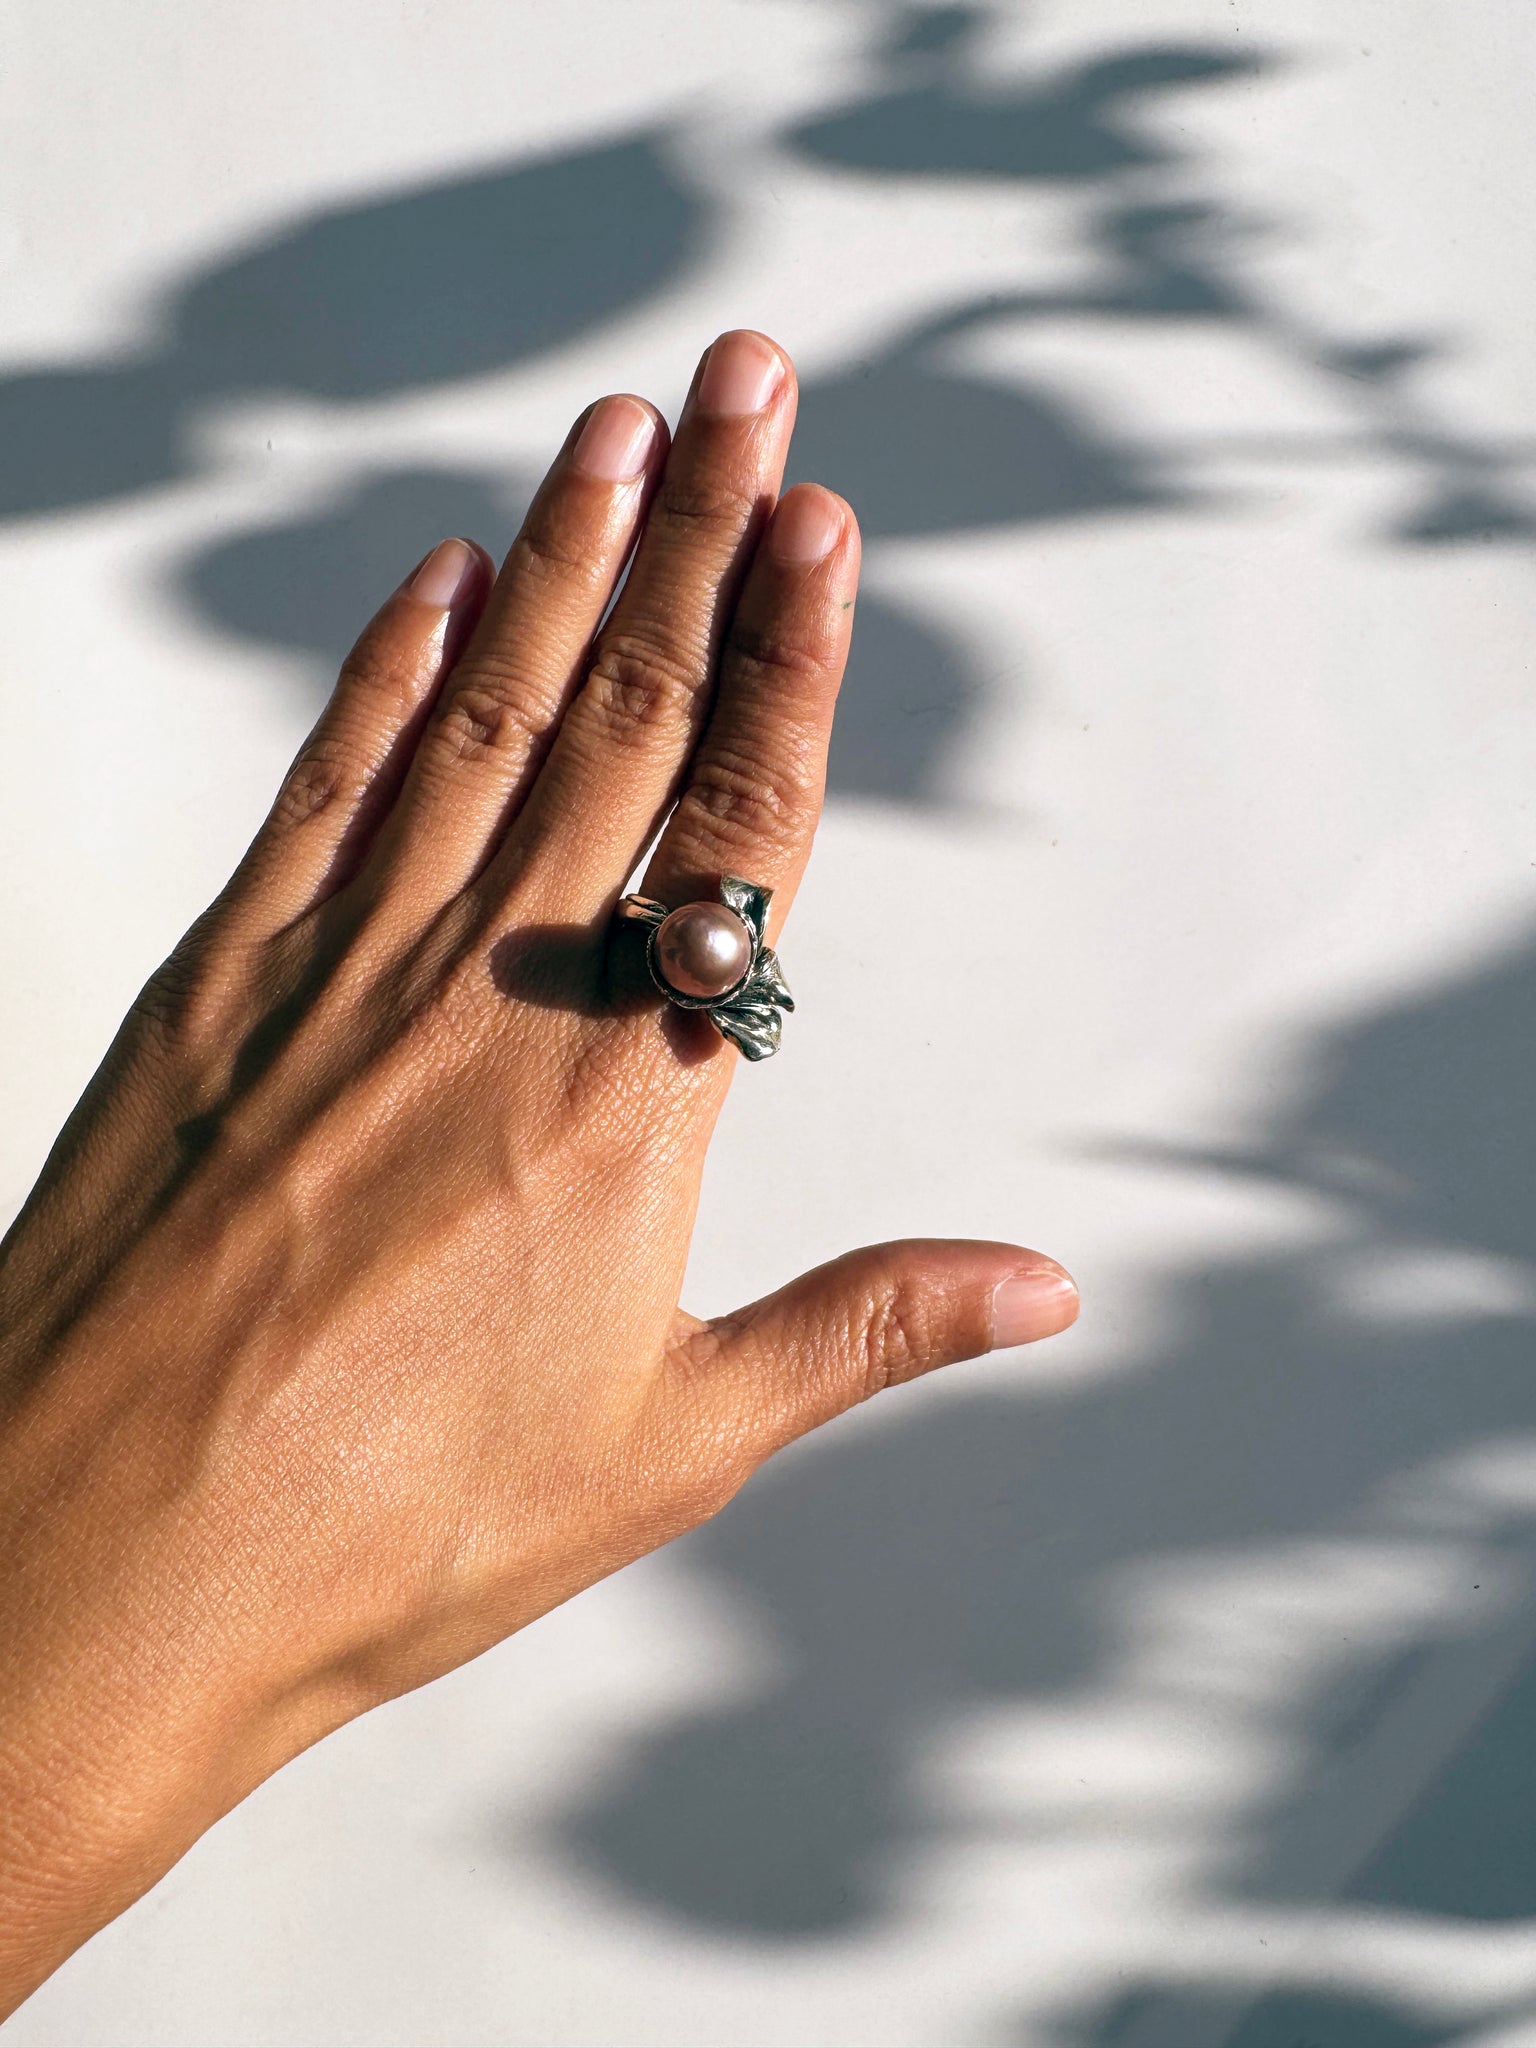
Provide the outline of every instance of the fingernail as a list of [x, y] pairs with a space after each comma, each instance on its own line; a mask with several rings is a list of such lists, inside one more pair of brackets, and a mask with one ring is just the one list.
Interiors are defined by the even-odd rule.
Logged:
[[571, 459], [575, 466], [596, 479], [615, 483], [634, 479], [644, 472], [656, 433], [654, 416], [636, 399], [621, 396], [600, 400], [590, 415], [574, 447]]
[[1005, 1348], [1028, 1343], [1062, 1331], [1076, 1319], [1080, 1303], [1076, 1285], [1064, 1270], [1053, 1264], [1027, 1269], [1004, 1280], [994, 1290], [992, 1309], [992, 1348]]
[[463, 539], [451, 538], [440, 543], [417, 571], [409, 586], [409, 594], [419, 602], [440, 609], [449, 609], [468, 592], [478, 571], [478, 561], [473, 549]]
[[784, 359], [763, 337], [751, 331], [739, 330], [720, 336], [709, 351], [697, 393], [697, 402], [703, 410], [719, 416], [752, 415], [765, 407], [784, 377]]
[[788, 564], [808, 565], [824, 558], [841, 538], [843, 523], [841, 507], [829, 494], [813, 489], [792, 490], [781, 502], [775, 512], [769, 534], [769, 549], [775, 558]]

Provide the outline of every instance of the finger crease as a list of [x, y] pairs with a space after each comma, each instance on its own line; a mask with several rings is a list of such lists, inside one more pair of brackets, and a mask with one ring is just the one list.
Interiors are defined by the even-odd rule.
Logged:
[[701, 692], [701, 677], [693, 667], [656, 650], [609, 646], [602, 649], [589, 675], [585, 701], [589, 711], [620, 739], [642, 738], [655, 728], [686, 723]]
[[809, 785], [793, 775], [767, 773], [758, 765], [735, 765], [719, 758], [701, 759], [683, 801], [685, 807], [709, 820], [712, 827], [742, 838], [764, 838], [776, 843], [790, 837], [790, 831], [805, 815], [810, 803]]
[[542, 716], [518, 693], [478, 679], [456, 688], [442, 715], [439, 728], [441, 743], [454, 763], [475, 759], [489, 753], [504, 754], [509, 748], [535, 740], [542, 728]]

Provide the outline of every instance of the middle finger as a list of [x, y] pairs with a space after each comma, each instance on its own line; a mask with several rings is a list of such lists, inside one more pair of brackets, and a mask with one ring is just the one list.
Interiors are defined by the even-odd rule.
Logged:
[[627, 581], [599, 638], [587, 677], [567, 710], [542, 770], [484, 881], [494, 904], [516, 884], [520, 912], [585, 923], [610, 909], [669, 805], [707, 711], [723, 634], [748, 560], [778, 492], [795, 411], [795, 380], [787, 358], [760, 333], [742, 329], [721, 336], [701, 364]]

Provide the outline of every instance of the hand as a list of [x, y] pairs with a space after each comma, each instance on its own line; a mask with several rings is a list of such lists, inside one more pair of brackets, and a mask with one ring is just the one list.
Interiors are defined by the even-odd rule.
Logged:
[[372, 620], [234, 880], [142, 994], [0, 1254], [0, 1642], [0, 2010], [15, 2002], [278, 1764], [347, 1719], [468, 1659], [569, 1595], [716, 1511], [772, 1450], [879, 1389], [952, 1360], [1063, 1328], [1076, 1292], [1054, 1263], [1005, 1244], [914, 1242], [856, 1252], [727, 1318], [701, 1323], [677, 1306], [705, 1148], [738, 1056], [704, 1017], [665, 1005], [643, 970], [643, 936], [612, 915], [633, 866], [665, 820], [642, 889], [671, 904], [712, 892], [722, 870], [773, 888], [775, 922], [791, 901], [810, 848], [857, 573], [856, 523], [841, 499], [807, 484], [776, 500], [796, 399], [788, 361], [762, 337], [741, 331], [707, 352], [671, 448], [653, 409], [631, 397], [606, 398], [576, 422], [499, 574], [466, 542], [442, 544]]

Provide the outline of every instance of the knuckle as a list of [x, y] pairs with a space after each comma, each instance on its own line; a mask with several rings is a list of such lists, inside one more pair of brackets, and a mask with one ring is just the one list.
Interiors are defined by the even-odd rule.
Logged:
[[507, 567], [513, 576], [535, 582], [565, 581], [573, 577], [589, 579], [595, 570], [591, 548], [563, 535], [554, 522], [547, 520], [519, 532], [509, 552]]
[[692, 828], [713, 841], [787, 850], [799, 840], [817, 805], [817, 779], [807, 763], [792, 752], [770, 763], [727, 753], [711, 752], [696, 762], [693, 778], [679, 805], [683, 830]]
[[870, 1302], [863, 1328], [861, 1364], [866, 1398], [921, 1374], [933, 1357], [933, 1310], [922, 1290], [900, 1275], [893, 1275], [880, 1285]]
[[739, 618], [732, 624], [727, 643], [727, 661], [733, 669], [746, 671], [745, 681], [799, 695], [829, 691], [831, 683], [825, 653], [813, 637], [802, 637], [789, 630], [784, 620], [761, 626]]
[[525, 746], [536, 737], [538, 722], [530, 707], [528, 692], [520, 672], [477, 663], [475, 671], [455, 683], [438, 718], [434, 742], [436, 750], [452, 765]]
[[356, 779], [348, 775], [338, 749], [322, 741], [314, 744], [296, 761], [284, 783], [271, 813], [271, 824], [279, 831], [294, 830], [322, 813], [353, 788]]
[[611, 636], [600, 649], [590, 669], [584, 694], [588, 714], [607, 734], [621, 742], [641, 741], [657, 729], [668, 729], [687, 722], [700, 691], [701, 678], [693, 664], [663, 644], [638, 633]]
[[388, 657], [375, 641], [365, 638], [343, 664], [329, 709], [289, 769], [269, 816], [269, 827], [281, 832], [297, 828], [342, 800], [356, 799], [362, 792], [380, 749], [381, 740], [420, 699], [423, 683], [420, 665]]
[[368, 719], [381, 714], [392, 720], [406, 713], [419, 701], [424, 685], [424, 657], [418, 645], [405, 650], [380, 625], [369, 630], [349, 654], [340, 671], [335, 696], [338, 705], [352, 704], [378, 708], [363, 712]]
[[201, 1051], [221, 1041], [232, 1010], [235, 977], [219, 959], [215, 905], [190, 929], [171, 954], [151, 976], [132, 1007], [135, 1019], [167, 1052], [187, 1054]]
[[717, 532], [735, 537], [751, 523], [757, 511], [756, 494], [722, 477], [681, 476], [664, 478], [651, 516], [653, 524], [670, 525], [685, 535]]

